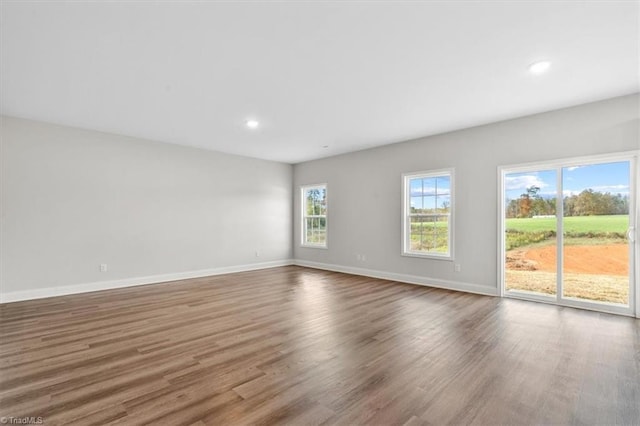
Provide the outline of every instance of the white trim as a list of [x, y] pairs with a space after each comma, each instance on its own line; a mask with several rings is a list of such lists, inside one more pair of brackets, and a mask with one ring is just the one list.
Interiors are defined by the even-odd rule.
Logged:
[[468, 283], [412, 275], [353, 267], [295, 259], [294, 264], [298, 266], [344, 273], [394, 281], [399, 282], [424, 286], [471, 293], [489, 296], [498, 296], [498, 289], [486, 286]]
[[[438, 260], [455, 261], [454, 251], [455, 211], [455, 168], [451, 167], [436, 170], [403, 173], [401, 176], [402, 184], [402, 218], [401, 222], [402, 228], [401, 233], [402, 237], [401, 244], [401, 256], [433, 259]], [[436, 252], [426, 252], [426, 253], [408, 250], [408, 244], [410, 221], [406, 221], [409, 215], [411, 199], [409, 192], [408, 181], [413, 178], [424, 177], [442, 177], [448, 175], [450, 182], [449, 196], [450, 198], [450, 205], [448, 217], [448, 252], [440, 254]]]
[[563, 303], [564, 285], [564, 197], [564, 166], [557, 166], [555, 173], [556, 173], [556, 255], [556, 301], [559, 305]]
[[538, 302], [552, 304], [557, 304], [557, 298], [556, 294], [550, 294], [538, 293], [533, 291], [519, 290], [505, 290], [504, 297], [524, 300], [528, 300]]
[[587, 310], [596, 312], [600, 312], [625, 316], [634, 317], [634, 315], [627, 306], [618, 305], [609, 303], [590, 303], [572, 299], [570, 298], [563, 298], [559, 303], [556, 299], [556, 295], [550, 295], [547, 297], [533, 293], [530, 293], [522, 291], [507, 291], [504, 297], [506, 298], [553, 305], [563, 307]]
[[503, 170], [507, 172], [521, 172], [545, 170], [550, 170], [559, 167], [581, 166], [605, 162], [628, 161], [630, 157], [639, 156], [640, 150], [631, 150], [627, 151], [617, 152], [603, 154], [599, 154], [587, 156], [562, 158], [560, 159], [546, 160], [508, 165], [497, 166], [499, 170]]
[[140, 277], [127, 278], [116, 280], [104, 281], [38, 289], [19, 291], [0, 294], [0, 303], [6, 303], [82, 293], [159, 283], [194, 278], [249, 271], [292, 265], [295, 263], [292, 259], [281, 260], [208, 269]]
[[638, 227], [640, 224], [640, 184], [639, 180], [640, 174], [640, 166], [638, 159], [640, 156], [640, 151], [639, 149], [631, 161], [631, 168], [636, 172], [632, 174], [630, 181], [630, 194], [634, 194], [631, 198], [632, 205], [630, 206], [629, 219], [629, 226], [633, 233], [634, 241], [629, 243], [630, 249], [631, 250], [629, 260], [634, 259], [633, 268], [630, 272], [632, 278], [631, 293], [629, 296], [631, 301], [635, 297], [635, 317], [640, 319], [640, 243], [638, 240]]
[[406, 253], [401, 253], [401, 256], [408, 257], [421, 258], [425, 258], [445, 261], [454, 262], [455, 260], [454, 258], [450, 256], [445, 254], [439, 255], [436, 253], [428, 253], [424, 254], [417, 252], [404, 252]]
[[502, 167], [497, 167], [498, 180], [498, 192], [497, 196], [498, 204], [497, 220], [498, 240], [497, 249], [498, 253], [497, 260], [497, 285], [499, 296], [504, 297], [506, 292], [505, 287], [505, 260], [506, 256], [505, 237], [505, 219], [506, 212], [504, 196], [505, 189], [504, 180], [505, 172]]

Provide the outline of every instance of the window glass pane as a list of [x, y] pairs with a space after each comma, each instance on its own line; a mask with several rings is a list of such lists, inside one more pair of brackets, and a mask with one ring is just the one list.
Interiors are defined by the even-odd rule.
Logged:
[[425, 235], [423, 246], [423, 250], [430, 252], [434, 251], [435, 247], [435, 236], [437, 231], [435, 217], [430, 216], [425, 219], [427, 226], [424, 230], [428, 232]]
[[308, 215], [322, 215], [326, 205], [325, 203], [326, 199], [326, 189], [322, 188], [311, 188], [305, 191], [306, 213]]
[[423, 204], [423, 197], [411, 197], [411, 213], [418, 213], [422, 212]]
[[326, 241], [326, 219], [324, 218], [316, 218], [317, 224], [316, 243], [325, 245]]
[[449, 224], [447, 216], [415, 216], [411, 218], [410, 243], [410, 250], [416, 252], [422, 252], [427, 253], [432, 252], [446, 254], [449, 250]]
[[426, 228], [427, 224], [424, 223], [424, 216], [414, 216], [410, 218], [410, 231], [409, 245], [408, 249], [411, 251], [422, 251], [425, 238], [425, 234], [428, 234], [428, 230]]
[[630, 208], [631, 165], [629, 161], [564, 167], [562, 172], [564, 199], [562, 262], [563, 297], [587, 301], [619, 304], [628, 306], [630, 301], [630, 270], [633, 264], [629, 256], [630, 248], [627, 232], [633, 212]]
[[305, 209], [306, 215], [313, 215], [314, 207], [314, 200], [311, 191], [307, 190], [306, 192], [305, 190]]
[[429, 195], [433, 196], [436, 195], [436, 178], [424, 178], [423, 180], [422, 178], [423, 184], [423, 186], [422, 191], [424, 195]]
[[425, 213], [430, 213], [430, 214], [435, 212], [436, 202], [436, 197], [434, 196], [425, 196], [424, 199], [423, 204], [423, 208]]
[[416, 251], [429, 252], [434, 243], [432, 243], [434, 232], [434, 222], [433, 218], [426, 216], [415, 216], [411, 218], [410, 241], [410, 245], [409, 249], [412, 251]]
[[440, 253], [447, 253], [449, 246], [449, 216], [437, 216], [436, 221], [434, 225], [434, 230], [435, 230], [433, 251]]
[[557, 174], [555, 170], [531, 170], [531, 171], [506, 174], [504, 178], [504, 221], [505, 233], [504, 237], [505, 253], [504, 263], [505, 267], [504, 277], [506, 291], [532, 292], [544, 295], [556, 296], [557, 268], [557, 239], [556, 198], [558, 194], [557, 181]]
[[450, 177], [448, 176], [442, 176], [444, 177], [440, 177], [436, 178], [437, 182], [436, 181], [438, 195], [449, 195], [450, 193]]
[[422, 196], [422, 179], [410, 179], [409, 183], [410, 189], [410, 196], [413, 197], [417, 197]]
[[311, 242], [313, 239], [313, 219], [311, 218], [306, 218], [305, 221], [305, 242]]
[[451, 203], [451, 199], [450, 195], [444, 195], [446, 196], [439, 195], [437, 198], [437, 209], [438, 213], [447, 213], [450, 211]]
[[324, 244], [326, 241], [326, 218], [306, 218], [306, 242], [312, 244]]
[[327, 214], [326, 195], [326, 188], [322, 188], [320, 191], [320, 195], [318, 200], [319, 206], [319, 214], [324, 216]]

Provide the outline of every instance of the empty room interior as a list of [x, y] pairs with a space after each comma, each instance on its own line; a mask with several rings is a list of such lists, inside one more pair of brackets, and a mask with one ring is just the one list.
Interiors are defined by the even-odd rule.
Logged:
[[24, 1], [0, 0], [0, 159], [1, 163], [0, 254], [0, 423], [8, 424], [83, 425], [467, 425], [640, 425], [640, 208], [638, 202], [640, 138], [640, 1]]

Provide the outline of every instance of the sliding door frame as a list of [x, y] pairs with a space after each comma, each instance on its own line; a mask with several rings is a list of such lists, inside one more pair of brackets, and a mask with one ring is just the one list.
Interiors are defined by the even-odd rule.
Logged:
[[[640, 194], [638, 186], [638, 158], [640, 154], [640, 150], [570, 158], [556, 160], [525, 163], [498, 167], [498, 255], [498, 286], [500, 296], [546, 303], [629, 316], [640, 318], [640, 274], [638, 270], [640, 262], [640, 246], [637, 229], [640, 222], [640, 210], [638, 200]], [[630, 181], [629, 232], [634, 240], [628, 239], [629, 251], [629, 299], [628, 306], [603, 302], [589, 301], [563, 297], [563, 223], [564, 217], [563, 204], [563, 167], [580, 166], [623, 161], [628, 161], [630, 165]], [[557, 277], [556, 296], [514, 291], [506, 291], [505, 280], [505, 261], [506, 257], [505, 236], [505, 216], [506, 212], [505, 201], [505, 176], [510, 173], [519, 173], [531, 171], [549, 171], [556, 170], [556, 211]]]

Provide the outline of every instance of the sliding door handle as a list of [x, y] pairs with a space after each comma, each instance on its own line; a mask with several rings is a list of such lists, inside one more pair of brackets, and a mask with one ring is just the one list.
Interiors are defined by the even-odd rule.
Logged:
[[635, 228], [633, 227], [629, 227], [627, 233], [627, 237], [630, 242], [635, 243]]

